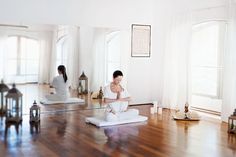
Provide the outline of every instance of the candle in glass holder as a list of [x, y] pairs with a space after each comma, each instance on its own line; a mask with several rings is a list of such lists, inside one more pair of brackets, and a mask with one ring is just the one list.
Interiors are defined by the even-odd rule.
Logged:
[[162, 114], [162, 107], [158, 107], [158, 114]]
[[155, 113], [157, 113], [158, 104], [157, 101], [153, 101], [154, 114]]
[[154, 107], [151, 107], [150, 109], [150, 113], [153, 114], [155, 113], [155, 111]]

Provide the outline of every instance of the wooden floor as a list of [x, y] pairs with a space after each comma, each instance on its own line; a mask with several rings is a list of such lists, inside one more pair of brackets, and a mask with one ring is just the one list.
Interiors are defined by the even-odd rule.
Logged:
[[[101, 114], [104, 112], [103, 106], [97, 102], [92, 100], [87, 100], [88, 104], [80, 105], [64, 105], [60, 104], [47, 106], [41, 105], [43, 111], [40, 126], [30, 126], [29, 121], [29, 116], [27, 111], [30, 104], [25, 105], [24, 109], [25, 113], [23, 117], [23, 121], [21, 125], [17, 126], [14, 125], [6, 126], [4, 116], [0, 120], [0, 157], [10, 156], [11, 157], [23, 156], [28, 157], [57, 157], [90, 156], [94, 157], [115, 156], [143, 156], [150, 157], [154, 156], [169, 157], [236, 157], [236, 135], [231, 135], [227, 133], [227, 124], [214, 117], [203, 115], [201, 121], [197, 122], [188, 122], [174, 121], [171, 117], [172, 111], [165, 109], [162, 115], [151, 115], [149, 112], [151, 105], [132, 106], [131, 108], [138, 108], [141, 114], [149, 117], [148, 121], [143, 123], [136, 123], [103, 128], [99, 128], [85, 123], [85, 117]], [[45, 87], [30, 85], [24, 94], [28, 101], [25, 99], [27, 103], [36, 98], [30, 96], [34, 94], [39, 100], [44, 91]], [[36, 92], [30, 92], [31, 90]]]

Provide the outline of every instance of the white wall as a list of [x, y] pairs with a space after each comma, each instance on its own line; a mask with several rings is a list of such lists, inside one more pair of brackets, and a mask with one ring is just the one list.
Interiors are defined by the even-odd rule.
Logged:
[[[210, 20], [225, 20], [227, 15], [225, 8], [226, 0], [209, 0], [205, 1], [199, 0], [167, 0], [164, 4], [160, 5], [160, 0], [155, 2], [155, 8], [153, 12], [154, 15], [152, 35], [152, 57], [148, 60], [149, 66], [145, 69], [149, 68], [151, 72], [149, 76], [149, 82], [145, 85], [149, 85], [148, 90], [146, 87], [146, 91], [150, 95], [141, 101], [139, 102], [151, 102], [154, 100], [160, 101], [162, 97], [162, 92], [163, 76], [162, 78], [163, 70], [163, 59], [165, 51], [166, 46], [168, 46], [168, 43], [166, 43], [166, 34], [169, 30], [171, 21], [175, 14], [185, 13], [186, 14], [193, 14], [193, 24], [194, 24]], [[142, 97], [142, 94], [134, 94], [138, 97]]]
[[89, 82], [92, 74], [92, 73], [91, 69], [93, 68], [92, 65], [93, 63], [91, 57], [92, 53], [92, 49], [94, 33], [94, 28], [90, 27], [80, 27], [80, 48], [79, 53], [80, 58], [79, 63], [79, 72], [81, 75], [83, 71], [84, 71], [86, 75], [89, 79]]
[[11, 0], [5, 1], [1, 0], [0, 11], [0, 23], [16, 23], [20, 24], [23, 23], [46, 24], [68, 24], [83, 25], [101, 27], [129, 27], [131, 23], [151, 23], [152, 19], [152, 0], [96, 0], [55, 0], [42, 0], [38, 1], [34, 0]]
[[155, 1], [154, 5], [153, 14], [153, 20], [151, 36], [152, 41], [151, 42], [151, 58], [130, 58], [130, 61], [128, 73], [128, 88], [133, 97], [132, 102], [133, 104], [140, 103], [148, 103], [154, 100], [160, 100], [162, 95], [162, 90], [161, 86], [162, 80], [162, 71], [163, 65], [162, 67], [163, 54], [165, 47], [165, 39], [168, 25], [170, 21], [171, 13], [171, 2], [168, 1], [164, 2], [160, 0], [159, 1]]
[[[222, 19], [226, 19], [226, 15], [225, 8], [223, 7], [218, 8], [218, 6], [224, 6], [226, 2], [221, 0], [210, 0], [206, 1], [192, 0], [168, 0], [164, 2], [159, 0], [153, 2], [153, 10], [152, 33], [152, 41], [151, 45], [152, 49], [150, 58], [129, 58], [128, 73], [127, 79], [128, 81], [128, 89], [133, 97], [131, 103], [147, 103], [156, 100], [160, 101], [162, 97], [162, 88], [163, 76], [162, 78], [163, 70], [163, 59], [166, 46], [169, 44], [165, 42], [168, 29], [170, 26], [171, 20], [176, 13], [192, 13], [194, 17], [193, 23], [203, 22], [207, 20]], [[215, 9], [209, 9], [213, 7]]]
[[[189, 13], [193, 11], [196, 12], [201, 9], [224, 5], [227, 0], [142, 0], [76, 0], [49, 0], [51, 1], [45, 0], [38, 1], [32, 0], [12, 0], [4, 1], [2, 0], [0, 7], [0, 23], [11, 23], [22, 24], [26, 23], [43, 24], [70, 24], [82, 26], [81, 37], [81, 47], [80, 54], [81, 52], [80, 68], [86, 71], [88, 70], [88, 76], [91, 75], [89, 70], [92, 65], [89, 61], [90, 59], [91, 47], [89, 46], [92, 42], [89, 36], [93, 37], [93, 31], [91, 27], [115, 27], [127, 32], [126, 46], [123, 48], [124, 56], [124, 62], [128, 63], [125, 71], [127, 82], [127, 87], [133, 98], [133, 103], [141, 103], [150, 102], [154, 100], [160, 100], [162, 96], [162, 76], [163, 62], [162, 62], [166, 44], [165, 39], [172, 16], [178, 13], [185, 12]], [[132, 23], [148, 24], [152, 24], [152, 29], [151, 58], [132, 58], [130, 53], [130, 28]], [[197, 18], [196, 21], [201, 21], [206, 14], [211, 14], [212, 17], [217, 17], [222, 15], [222, 11], [210, 13], [204, 13]]]

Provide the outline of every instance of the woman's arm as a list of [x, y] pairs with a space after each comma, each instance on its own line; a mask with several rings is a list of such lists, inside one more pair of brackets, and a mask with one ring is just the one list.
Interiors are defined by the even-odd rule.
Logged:
[[104, 102], [107, 103], [111, 103], [119, 101], [130, 101], [131, 99], [131, 97], [125, 97], [127, 98], [122, 98], [114, 99], [104, 98]]
[[122, 86], [120, 90], [120, 91], [117, 92], [117, 96], [116, 99], [113, 99], [109, 98], [109, 95], [105, 93], [109, 93], [108, 92], [105, 88], [104, 92], [104, 96], [108, 96], [105, 98], [104, 99], [104, 103], [111, 103], [119, 101], [130, 101], [131, 99], [131, 97], [130, 96], [126, 94], [125, 96], [127, 96], [125, 98], [121, 98], [121, 92], [124, 92], [124, 90], [127, 94], [127, 90], [126, 92], [125, 90]]
[[112, 103], [117, 101], [117, 99], [104, 98], [104, 103]]
[[131, 96], [130, 98], [129, 93], [127, 96], [127, 90], [126, 92], [124, 88], [121, 88], [122, 91], [125, 92], [126, 96], [125, 94], [126, 97], [125, 98], [121, 98], [121, 91], [117, 93], [117, 101], [130, 101], [131, 100]]
[[131, 97], [127, 97], [125, 98], [121, 98], [117, 100], [119, 101], [131, 101]]

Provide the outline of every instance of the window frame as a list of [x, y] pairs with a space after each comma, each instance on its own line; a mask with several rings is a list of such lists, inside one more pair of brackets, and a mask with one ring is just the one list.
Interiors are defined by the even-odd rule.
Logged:
[[[108, 71], [109, 66], [108, 68], [109, 63], [114, 63], [114, 61], [109, 60], [108, 55], [109, 57], [108, 46], [111, 40], [112, 40], [119, 35], [120, 35], [121, 31], [119, 30], [113, 30], [115, 31], [111, 31], [106, 34], [106, 38], [105, 43], [106, 44], [105, 49], [105, 53], [106, 51], [105, 56], [105, 63], [106, 61], [105, 68], [105, 84], [107, 84], [111, 81], [109, 81], [109, 77], [113, 77], [111, 76], [109, 76]], [[120, 62], [120, 68], [121, 66], [121, 56], [120, 54], [119, 64]]]
[[[12, 59], [6, 58], [9, 60], [16, 60], [17, 64], [16, 71], [16, 75], [14, 76], [38, 76], [39, 74], [40, 73], [36, 74], [22, 74], [21, 69], [22, 66], [21, 65], [22, 60], [26, 61], [29, 59], [23, 59], [21, 58], [22, 52], [21, 48], [22, 44], [21, 46], [22, 42], [22, 38], [33, 40], [37, 42], [38, 42], [40, 41], [36, 38], [26, 36], [22, 35], [10, 35], [6, 38], [16, 37], [17, 39], [17, 49], [16, 53], [17, 55], [16, 59]], [[9, 76], [13, 76], [15, 75], [11, 75]]]
[[196, 27], [200, 25], [205, 24], [209, 25], [213, 23], [217, 23], [219, 26], [219, 30], [218, 43], [222, 43], [223, 44], [218, 44], [217, 57], [217, 66], [203, 66], [205, 65], [197, 66], [192, 66], [191, 64], [191, 67], [201, 68], [213, 68], [217, 70], [217, 84], [216, 95], [206, 94], [196, 92], [192, 92], [192, 95], [199, 96], [207, 97], [209, 98], [216, 99], [220, 99], [222, 98], [223, 78], [223, 70], [224, 50], [226, 37], [227, 27], [227, 22], [225, 21], [219, 20], [221, 21], [213, 20], [209, 20], [211, 21], [207, 21], [196, 24], [192, 26], [193, 33], [199, 30], [193, 30], [197, 28], [193, 28]]
[[[64, 51], [62, 50], [60, 55], [63, 56], [59, 59], [57, 59], [57, 56], [59, 52], [57, 51], [58, 45], [59, 44], [61, 44], [63, 46], [66, 44], [68, 44], [68, 40], [67, 42], [68, 36], [66, 35], [64, 35], [59, 38], [58, 39], [56, 43], [56, 64], [59, 60], [60, 62], [60, 64], [68, 64], [67, 63], [68, 58], [66, 56], [66, 59], [64, 59]], [[64, 62], [65, 60], [65, 63]]]

